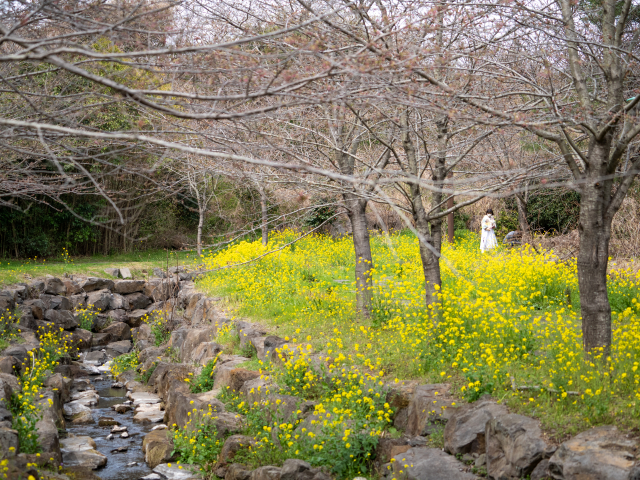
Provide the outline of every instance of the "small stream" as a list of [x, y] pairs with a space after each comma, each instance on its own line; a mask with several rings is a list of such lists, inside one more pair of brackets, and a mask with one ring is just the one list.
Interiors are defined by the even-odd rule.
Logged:
[[[87, 425], [67, 425], [67, 433], [79, 436], [89, 436], [96, 442], [98, 451], [108, 457], [107, 465], [93, 472], [104, 480], [135, 480], [150, 474], [151, 470], [145, 462], [142, 450], [142, 438], [157, 424], [148, 424], [144, 425], [133, 422], [134, 410], [121, 414], [116, 412], [111, 407], [117, 404], [121, 404], [128, 400], [126, 396], [127, 388], [110, 388], [115, 380], [104, 373], [101, 377], [90, 377], [95, 389], [100, 396], [98, 404], [92, 407], [92, 415], [95, 423]], [[114, 433], [112, 439], [108, 440], [107, 436], [111, 433], [112, 426], [98, 426], [99, 417], [110, 417], [128, 428], [129, 438], [121, 438], [119, 433]], [[121, 447], [128, 447], [127, 452], [112, 452]]]

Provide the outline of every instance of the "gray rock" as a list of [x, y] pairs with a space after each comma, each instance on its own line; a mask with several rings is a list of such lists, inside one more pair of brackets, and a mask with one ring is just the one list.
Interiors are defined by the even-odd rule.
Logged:
[[45, 311], [45, 319], [66, 330], [69, 330], [77, 327], [78, 323], [75, 318], [73, 314], [69, 311], [63, 310], [55, 310], [51, 309]]
[[77, 436], [60, 440], [63, 462], [66, 467], [82, 467], [94, 470], [107, 464], [107, 457], [96, 450], [97, 446], [94, 440], [87, 436]]
[[250, 480], [279, 480], [281, 473], [281, 468], [273, 466], [263, 466], [258, 468], [251, 472]]
[[538, 421], [522, 415], [514, 414], [508, 414], [496, 417], [487, 422], [485, 430], [487, 471], [490, 476], [497, 479], [517, 479], [529, 475], [550, 449], [542, 437], [542, 433]]
[[549, 459], [542, 459], [538, 464], [532, 472], [531, 471], [530, 480], [546, 480], [550, 478], [548, 473], [548, 469]]
[[120, 274], [121, 278], [126, 279], [131, 279], [132, 277], [132, 275], [129, 268], [127, 267], [124, 267], [120, 268]]
[[479, 477], [465, 471], [465, 465], [446, 453], [439, 449], [432, 448], [414, 447], [401, 454], [395, 456], [392, 463], [394, 476], [397, 478], [404, 478], [408, 480], [475, 480]]
[[118, 277], [120, 272], [121, 271], [117, 268], [106, 268], [105, 267], [104, 272], [113, 277]]
[[43, 301], [39, 299], [32, 299], [24, 302], [24, 305], [29, 308], [30, 312], [36, 319], [43, 320], [44, 318], [44, 314], [46, 307]]
[[497, 403], [490, 399], [481, 399], [474, 403], [464, 405], [453, 410], [451, 416], [446, 425], [444, 433], [444, 450], [452, 455], [468, 453], [485, 453], [485, 429], [487, 422], [495, 417], [507, 414], [507, 410], [505, 406]]
[[142, 280], [120, 280], [115, 282], [113, 292], [116, 293], [123, 295], [137, 292], [142, 292], [146, 283]]
[[113, 293], [110, 299], [110, 302], [108, 308], [111, 310], [129, 310], [129, 304], [122, 295], [117, 293]]
[[30, 357], [27, 350], [24, 346], [20, 345], [11, 345], [5, 349], [2, 355], [7, 356], [13, 357], [18, 363], [22, 365], [26, 365], [30, 363]]
[[121, 355], [128, 353], [132, 350], [133, 346], [132, 342], [129, 340], [121, 340], [123, 341], [114, 342], [107, 345], [106, 349], [107, 353], [115, 357]]
[[133, 422], [143, 424], [158, 423], [162, 422], [164, 418], [164, 412], [165, 411], [161, 410], [160, 404], [156, 404], [150, 405], [144, 404], [139, 407], [133, 417]]
[[144, 309], [152, 303], [150, 298], [142, 293], [138, 292], [128, 294], [123, 297], [128, 301], [130, 310]]
[[105, 346], [111, 341], [111, 334], [107, 333], [95, 333], [94, 335], [93, 333], [91, 345], [92, 347]]
[[284, 463], [281, 469], [280, 480], [312, 480], [315, 474], [312, 470], [310, 464], [302, 460], [296, 459], [287, 459]]
[[4, 459], [16, 456], [18, 452], [19, 445], [18, 444], [18, 431], [5, 427], [0, 427], [0, 458]]
[[83, 292], [82, 293], [76, 294], [69, 297], [74, 309], [87, 307], [86, 306], [86, 304], [87, 294]]
[[156, 267], [156, 268], [153, 269], [153, 273], [155, 277], [162, 278], [166, 278], [166, 274], [165, 270]]
[[94, 351], [92, 352], [88, 352], [84, 358], [84, 363], [88, 365], [97, 366], [102, 365], [107, 362], [109, 358], [105, 352], [99, 351]]
[[44, 282], [44, 292], [48, 294], [55, 295], [62, 295], [66, 294], [66, 287], [60, 278], [52, 277], [47, 277]]
[[251, 475], [251, 470], [246, 466], [241, 464], [233, 463], [226, 469], [226, 473], [224, 479], [227, 480], [249, 480]]
[[100, 333], [107, 333], [111, 335], [112, 340], [116, 341], [125, 340], [131, 340], [131, 332], [130, 328], [126, 323], [120, 322], [116, 322], [103, 329], [102, 329]]
[[[197, 468], [193, 468], [193, 466], [185, 464], [181, 464], [179, 467], [177, 464], [171, 464], [170, 468], [167, 463], [156, 466], [152, 471], [163, 476], [168, 480], [201, 480], [202, 476], [191, 472], [192, 468], [197, 471]], [[178, 468], [181, 466], [183, 468]]]
[[124, 320], [131, 328], [140, 327], [143, 323], [143, 319], [149, 317], [149, 312], [145, 309], [137, 309], [130, 312], [126, 315], [126, 320]]
[[112, 296], [111, 292], [107, 289], [102, 289], [100, 290], [93, 291], [87, 295], [87, 305], [92, 307], [91, 308], [96, 311], [103, 312], [110, 306]]
[[90, 277], [80, 283], [80, 285], [86, 293], [91, 292], [97, 290], [105, 289], [112, 290], [114, 286], [114, 282], [112, 280], [93, 277]]
[[407, 435], [411, 437], [418, 435], [425, 435], [429, 433], [430, 426], [435, 423], [443, 423], [447, 421], [453, 411], [454, 399], [448, 396], [450, 386], [445, 384], [432, 384], [428, 385], [419, 385], [415, 387], [408, 408], [408, 414], [406, 430]]
[[549, 460], [548, 469], [550, 477], [556, 480], [637, 480], [640, 476], [638, 470], [634, 468], [638, 445], [635, 439], [631, 439], [619, 432], [615, 426], [604, 426], [590, 429], [563, 443]]
[[116, 309], [114, 310], [108, 310], [106, 316], [113, 322], [121, 322], [128, 323], [128, 315], [126, 310], [124, 309]]

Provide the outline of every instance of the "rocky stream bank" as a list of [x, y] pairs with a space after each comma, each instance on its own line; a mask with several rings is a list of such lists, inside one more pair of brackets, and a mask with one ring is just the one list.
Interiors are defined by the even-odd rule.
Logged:
[[[618, 431], [615, 426], [596, 427], [557, 445], [546, 437], [535, 419], [512, 413], [489, 397], [462, 406], [450, 393], [450, 385], [401, 382], [382, 386], [377, 394], [369, 395], [372, 406], [376, 402], [382, 430], [370, 430], [343, 414], [339, 422], [330, 421], [317, 392], [315, 398], [295, 386], [319, 385], [339, 393], [337, 386], [354, 376], [365, 391], [372, 378], [349, 371], [332, 359], [269, 333], [263, 325], [228, 318], [218, 298], [208, 298], [197, 290], [190, 275], [175, 269], [168, 278], [154, 278], [148, 281], [74, 276], [67, 278], [50, 277], [0, 291], [0, 309], [18, 312], [14, 329], [20, 329], [20, 339], [0, 353], [0, 452], [2, 459], [0, 477], [13, 478], [189, 480], [208, 477], [229, 480], [328, 480], [341, 476], [337, 467], [350, 452], [349, 435], [354, 446], [368, 446], [371, 451], [356, 454], [365, 459], [369, 478], [424, 480], [520, 479], [593, 480], [640, 480], [637, 438]], [[22, 388], [21, 378], [41, 343], [43, 331], [60, 330], [62, 339], [73, 349], [49, 372], [38, 393], [40, 414], [36, 427], [40, 453], [23, 453], [10, 405]], [[176, 443], [178, 436], [194, 439], [193, 430], [210, 426], [216, 442], [194, 446], [193, 458], [202, 458], [206, 465], [189, 465], [180, 460], [186, 451]], [[302, 458], [295, 449], [305, 435], [318, 438], [310, 453], [330, 448], [337, 431], [343, 444], [333, 460], [315, 454]], [[268, 420], [261, 429], [268, 433], [260, 437], [250, 428], [261, 411]], [[194, 389], [194, 379], [211, 370], [206, 391]], [[286, 382], [297, 369], [304, 369], [304, 383]], [[280, 456], [251, 455], [267, 445]], [[93, 312], [90, 326], [81, 311], [88, 308]], [[270, 458], [274, 463], [256, 464], [255, 458]], [[210, 458], [205, 455], [207, 447], [216, 454]], [[434, 446], [436, 436], [441, 435], [441, 445]]]

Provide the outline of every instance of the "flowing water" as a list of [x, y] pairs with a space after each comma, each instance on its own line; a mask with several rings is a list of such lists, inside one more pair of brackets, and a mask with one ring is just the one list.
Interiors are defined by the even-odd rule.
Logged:
[[[79, 436], [89, 436], [96, 442], [98, 451], [108, 457], [106, 466], [93, 472], [104, 480], [136, 480], [152, 472], [145, 462], [142, 450], [142, 439], [153, 428], [154, 424], [143, 425], [133, 422], [134, 411], [129, 411], [123, 414], [116, 413], [110, 406], [126, 402], [126, 388], [115, 389], [111, 387], [114, 380], [105, 375], [101, 378], [97, 376], [91, 381], [100, 397], [98, 404], [92, 407], [92, 412], [95, 423], [88, 425], [67, 425], [67, 432]], [[121, 438], [120, 433], [114, 434], [110, 441], [106, 438], [111, 432], [112, 426], [104, 427], [97, 426], [99, 417], [108, 417], [112, 418], [128, 428], [129, 438]], [[113, 452], [120, 447], [128, 447], [127, 452]]]

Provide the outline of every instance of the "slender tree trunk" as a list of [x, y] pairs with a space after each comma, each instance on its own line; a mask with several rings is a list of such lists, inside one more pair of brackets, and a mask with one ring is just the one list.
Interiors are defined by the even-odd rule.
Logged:
[[268, 223], [268, 209], [266, 192], [263, 188], [259, 187], [260, 200], [261, 208], [261, 223], [262, 243], [265, 247], [268, 243], [269, 236]]
[[598, 354], [597, 348], [602, 348], [606, 357], [609, 353], [612, 338], [611, 323], [611, 308], [609, 302], [607, 290], [607, 270], [611, 232], [612, 213], [607, 214], [608, 199], [611, 190], [607, 187], [609, 182], [594, 175], [583, 187], [581, 193], [579, 228], [580, 242], [580, 249], [577, 260], [577, 264], [581, 306], [583, 342], [585, 351]]
[[198, 256], [202, 256], [202, 233], [204, 222], [205, 212], [204, 210], [201, 206], [199, 209], [199, 218], [197, 230], [197, 250]]
[[369, 232], [367, 227], [366, 214], [367, 200], [359, 199], [355, 194], [349, 193], [344, 193], [343, 196], [348, 209], [348, 217], [351, 223], [355, 254], [356, 304], [356, 308], [359, 314], [366, 318], [370, 316], [371, 307], [373, 295], [372, 286], [372, 276], [371, 271], [373, 267]]

